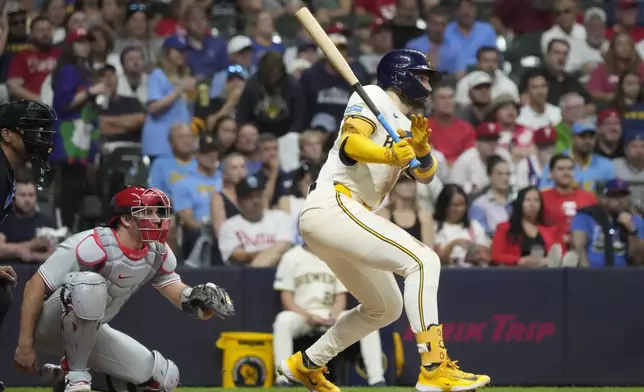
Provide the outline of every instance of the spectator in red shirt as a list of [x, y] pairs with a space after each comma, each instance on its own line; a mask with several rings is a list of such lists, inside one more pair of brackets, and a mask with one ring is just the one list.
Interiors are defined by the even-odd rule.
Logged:
[[579, 209], [592, 205], [597, 204], [597, 198], [593, 193], [577, 187], [574, 178], [574, 163], [570, 157], [562, 154], [557, 154], [550, 160], [550, 175], [555, 185], [550, 189], [542, 191], [542, 197], [544, 205], [544, 225], [553, 227], [556, 233], [558, 238], [562, 239], [564, 244], [569, 244], [570, 240], [568, 232], [571, 220], [576, 214]]
[[432, 143], [434, 148], [444, 154], [450, 166], [465, 151], [475, 146], [476, 142], [476, 134], [473, 126], [469, 123], [455, 116], [454, 88], [445, 85], [434, 88], [433, 98], [434, 102], [434, 111], [432, 116], [428, 118], [428, 125], [432, 132]]
[[154, 34], [160, 37], [165, 37], [176, 34], [182, 29], [181, 20], [181, 15], [183, 15], [187, 7], [191, 3], [184, 1], [171, 1], [169, 4], [169, 15], [158, 20], [154, 27]]
[[547, 30], [552, 26], [550, 2], [541, 0], [498, 0], [494, 6], [493, 14], [491, 22], [498, 34], [505, 35], [512, 33], [517, 36], [533, 32], [542, 32]]
[[62, 52], [61, 48], [53, 46], [53, 27], [50, 21], [45, 17], [36, 17], [31, 23], [30, 32], [31, 41], [33, 48], [17, 53], [13, 58], [10, 65], [7, 84], [12, 99], [40, 100], [41, 88], [45, 79], [54, 69], [58, 58]]
[[538, 189], [534, 185], [521, 190], [517, 195], [509, 221], [498, 225], [492, 241], [492, 262], [496, 264], [511, 266], [536, 267], [546, 267], [550, 265], [559, 265], [561, 258], [561, 247], [558, 243], [556, 235], [553, 229], [544, 226], [544, 203]]
[[604, 63], [600, 64], [591, 74], [587, 86], [588, 90], [595, 100], [610, 101], [614, 98], [621, 75], [626, 72], [637, 72], [640, 76], [644, 77], [644, 64], [637, 53], [633, 39], [629, 34], [622, 32], [614, 35], [611, 40], [609, 48], [604, 57]]
[[613, 27], [607, 30], [606, 36], [609, 40], [612, 36], [620, 32], [625, 32], [629, 34], [636, 43], [644, 40], [644, 27], [637, 25], [638, 13], [638, 0], [618, 0], [616, 12], [617, 21]]

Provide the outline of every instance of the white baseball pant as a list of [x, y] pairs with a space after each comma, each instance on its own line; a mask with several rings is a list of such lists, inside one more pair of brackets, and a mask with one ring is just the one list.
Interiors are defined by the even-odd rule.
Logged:
[[[308, 196], [302, 210], [300, 220], [300, 231], [307, 246], [326, 263], [348, 290], [360, 301], [360, 305], [349, 311], [315, 343], [305, 353], [317, 365], [322, 366], [344, 349], [371, 333], [399, 319], [403, 309], [403, 299], [393, 274], [399, 274], [405, 278], [404, 307], [412, 329], [414, 333], [426, 331], [430, 325], [438, 325], [437, 295], [440, 271], [439, 257], [432, 249], [414, 238], [401, 228], [368, 210], [358, 202], [336, 191], [333, 184], [328, 182], [318, 182], [315, 189]], [[427, 352], [427, 345], [418, 345], [419, 352]]]
[[[293, 354], [293, 339], [300, 337], [312, 332], [314, 327], [307, 323], [304, 317], [292, 311], [281, 311], [277, 316], [273, 326], [273, 341], [274, 363], [278, 364]], [[360, 340], [360, 348], [368, 379], [369, 385], [385, 381], [384, 376], [384, 370], [382, 360], [382, 351], [380, 337], [378, 330], [375, 330]], [[328, 310], [310, 312], [321, 317], [328, 317]], [[277, 375], [277, 382], [283, 381], [287, 381], [283, 376]], [[349, 311], [343, 311], [339, 316], [342, 317]]]
[[[137, 385], [147, 382], [155, 372], [155, 354], [131, 337], [110, 327], [106, 324], [101, 324], [94, 345], [89, 356], [88, 365], [94, 372], [106, 374], [118, 379]], [[60, 298], [60, 289], [51, 295], [45, 303], [35, 331], [35, 347], [37, 351], [45, 352], [62, 358], [66, 354], [61, 327], [61, 316], [63, 309]]]

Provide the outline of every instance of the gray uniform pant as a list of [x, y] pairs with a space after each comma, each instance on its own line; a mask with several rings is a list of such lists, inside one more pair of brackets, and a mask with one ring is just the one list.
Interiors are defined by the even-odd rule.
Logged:
[[[89, 366], [94, 372], [103, 373], [124, 381], [137, 385], [145, 383], [151, 378], [154, 364], [154, 358], [151, 351], [129, 336], [112, 328], [104, 323], [100, 328], [96, 341], [89, 359]], [[65, 353], [60, 321], [63, 308], [60, 298], [60, 288], [45, 302], [35, 333], [35, 344], [36, 350], [63, 357]]]

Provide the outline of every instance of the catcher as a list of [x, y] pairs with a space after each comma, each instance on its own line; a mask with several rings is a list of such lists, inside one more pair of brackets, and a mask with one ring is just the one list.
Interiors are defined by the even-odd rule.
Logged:
[[[171, 216], [171, 205], [167, 196], [156, 188], [128, 187], [112, 197], [113, 216], [107, 227], [98, 227], [75, 235], [63, 242], [27, 283], [22, 304], [19, 341], [14, 360], [19, 369], [29, 372], [39, 372], [57, 386], [56, 390], [68, 392], [83, 392], [93, 390], [126, 392], [135, 391], [173, 391], [179, 383], [179, 371], [176, 365], [157, 351], [150, 351], [132, 338], [111, 328], [108, 324], [133, 294], [148, 281], [175, 306], [197, 319], [206, 320], [216, 315], [224, 319], [234, 314], [234, 306], [226, 291], [211, 283], [188, 287], [175, 271], [176, 257], [165, 243]], [[37, 351], [63, 356], [62, 366], [46, 365], [41, 368], [37, 363]]]

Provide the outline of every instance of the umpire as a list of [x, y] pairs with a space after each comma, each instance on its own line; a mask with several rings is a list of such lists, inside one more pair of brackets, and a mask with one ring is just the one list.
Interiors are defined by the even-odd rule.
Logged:
[[[31, 163], [33, 173], [37, 175], [36, 184], [41, 184], [45, 171], [49, 170], [48, 158], [53, 146], [55, 135], [53, 127], [56, 117], [54, 110], [49, 106], [41, 102], [20, 100], [22, 101], [0, 104], [0, 202], [4, 203], [0, 218], [0, 222], [4, 219], [10, 210], [13, 201], [15, 190], [15, 180], [14, 171], [24, 166], [27, 162]], [[12, 288], [17, 284], [17, 277], [15, 271], [9, 266], [0, 266], [0, 329], [12, 302]], [[0, 381], [0, 392], [5, 388]]]

